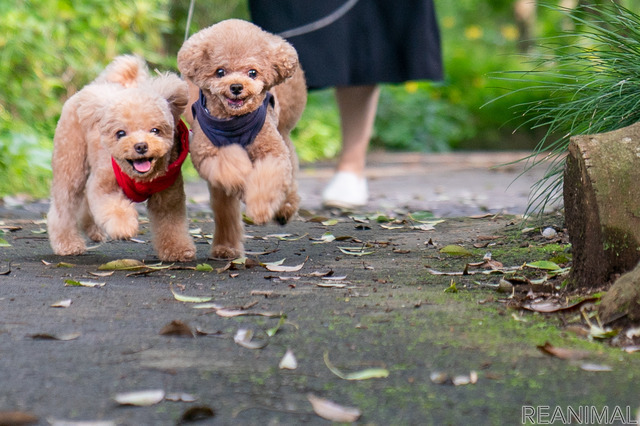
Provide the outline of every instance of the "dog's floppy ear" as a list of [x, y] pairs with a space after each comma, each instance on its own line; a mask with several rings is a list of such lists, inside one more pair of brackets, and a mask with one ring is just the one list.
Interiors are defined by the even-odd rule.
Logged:
[[186, 82], [173, 73], [166, 73], [154, 78], [150, 83], [154, 90], [162, 97], [167, 100], [173, 116], [177, 119], [185, 110], [188, 103], [188, 86]]
[[294, 47], [289, 43], [283, 39], [277, 36], [272, 36], [275, 38], [270, 57], [273, 58], [272, 65], [277, 75], [277, 80], [274, 85], [281, 83], [292, 76], [299, 66], [299, 62], [297, 53]]
[[203, 77], [205, 80], [207, 76], [199, 77], [203, 73], [210, 62], [209, 54], [207, 50], [208, 45], [205, 35], [204, 30], [190, 37], [183, 45], [179, 51], [177, 57], [178, 68], [183, 76], [200, 86], [204, 84]]

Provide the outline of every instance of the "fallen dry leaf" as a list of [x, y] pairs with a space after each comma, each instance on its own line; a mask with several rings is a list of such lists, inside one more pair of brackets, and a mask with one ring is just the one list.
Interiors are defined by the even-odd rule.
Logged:
[[165, 394], [164, 390], [144, 390], [142, 391], [137, 391], [117, 394], [114, 398], [117, 403], [121, 405], [144, 406], [149, 406], [154, 405], [160, 402], [164, 399]]
[[264, 263], [263, 266], [268, 270], [272, 272], [296, 272], [300, 270], [301, 270], [304, 265], [304, 261], [303, 263], [293, 266], [287, 266], [279, 264], [271, 263]]
[[67, 279], [65, 280], [64, 280], [66, 288], [67, 286], [76, 287], [82, 287], [97, 288], [105, 286], [107, 284], [104, 282], [82, 281]]
[[341, 422], [354, 423], [361, 415], [361, 411], [357, 408], [341, 406], [329, 400], [321, 398], [309, 393], [307, 397], [312, 406], [315, 413], [319, 416], [330, 421], [337, 422]]
[[207, 406], [194, 406], [186, 410], [182, 415], [178, 424], [188, 423], [192, 422], [196, 422], [210, 418], [214, 418], [215, 414], [214, 410]]
[[195, 396], [187, 393], [182, 392], [184, 393], [169, 393], [165, 395], [165, 399], [169, 401], [178, 402], [193, 402], [199, 399]]
[[566, 306], [562, 303], [552, 300], [547, 300], [540, 302], [525, 304], [522, 305], [522, 308], [533, 311], [543, 313], [551, 313], [575, 309], [587, 303], [596, 302], [600, 299], [598, 298], [587, 298]]
[[467, 375], [460, 375], [453, 377], [452, 382], [455, 386], [462, 386], [470, 384], [476, 384], [478, 379], [478, 375], [476, 371], [472, 371]]
[[285, 354], [279, 363], [279, 368], [281, 369], [285, 369], [294, 370], [298, 367], [297, 361], [291, 349], [287, 349], [286, 353]]
[[208, 302], [213, 298], [211, 297], [203, 297], [187, 296], [176, 293], [173, 288], [173, 285], [170, 285], [170, 290], [176, 300], [187, 303], [201, 303]]
[[15, 426], [34, 424], [40, 421], [38, 417], [30, 413], [18, 411], [0, 411], [0, 425]]
[[357, 256], [361, 256], [368, 255], [373, 253], [373, 251], [367, 251], [365, 247], [361, 246], [362, 247], [338, 247], [339, 250], [343, 253], [349, 255]]
[[234, 342], [239, 345], [246, 348], [251, 349], [261, 349], [267, 346], [268, 341], [253, 341], [253, 331], [246, 329], [239, 329], [234, 337]]
[[188, 325], [182, 321], [178, 320], [173, 320], [168, 324], [163, 327], [159, 333], [161, 335], [181, 336], [190, 337], [194, 337], [194, 333]]
[[280, 313], [264, 311], [249, 311], [242, 309], [234, 309], [222, 308], [216, 310], [215, 313], [219, 316], [227, 318], [235, 317], [240, 316], [253, 316], [276, 317], [283, 315]]
[[444, 384], [450, 382], [450, 379], [447, 373], [443, 372], [435, 371], [437, 372], [432, 372], [430, 375], [430, 379], [433, 383], [438, 384]]
[[67, 308], [71, 306], [72, 300], [70, 299], [66, 299], [54, 303], [50, 305], [50, 307], [61, 308]]
[[97, 272], [93, 272], [89, 271], [91, 272], [87, 272], [91, 275], [99, 277], [107, 277], [112, 275], [116, 272], [114, 271]]
[[103, 264], [98, 267], [98, 270], [129, 270], [138, 269], [146, 267], [144, 263], [138, 260], [134, 259], [119, 259]]
[[48, 340], [67, 341], [74, 340], [80, 337], [82, 333], [72, 333], [60, 334], [56, 335], [47, 333], [37, 333], [29, 336], [35, 340]]
[[66, 420], [46, 418], [50, 426], [116, 426], [116, 422], [112, 421], [82, 421]]
[[585, 371], [594, 372], [606, 372], [611, 371], [614, 369], [610, 366], [590, 363], [585, 363], [580, 365], [580, 368]]
[[556, 347], [550, 344], [550, 343], [546, 341], [544, 345], [538, 345], [537, 347], [540, 351], [544, 353], [561, 359], [570, 360], [576, 360], [583, 359], [591, 354], [590, 352], [582, 350], [578, 350]]

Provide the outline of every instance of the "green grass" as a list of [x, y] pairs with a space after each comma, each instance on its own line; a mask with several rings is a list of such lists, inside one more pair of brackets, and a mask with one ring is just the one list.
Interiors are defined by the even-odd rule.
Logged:
[[[528, 212], [540, 211], [561, 196], [564, 162], [571, 136], [607, 132], [628, 126], [640, 120], [640, 23], [640, 16], [628, 9], [612, 2], [604, 5], [594, 6], [580, 6], [574, 9], [567, 9], [545, 5], [562, 13], [571, 21], [573, 28], [558, 36], [544, 40], [542, 46], [546, 54], [527, 72], [506, 73], [504, 79], [523, 83], [522, 87], [512, 92], [508, 96], [525, 91], [532, 91], [549, 94], [539, 100], [517, 105], [516, 109], [527, 118], [522, 127], [533, 129], [546, 129], [532, 156], [525, 158], [527, 170], [541, 163], [547, 164], [547, 170], [543, 178], [533, 187]], [[549, 152], [548, 156], [535, 158], [540, 154]]]

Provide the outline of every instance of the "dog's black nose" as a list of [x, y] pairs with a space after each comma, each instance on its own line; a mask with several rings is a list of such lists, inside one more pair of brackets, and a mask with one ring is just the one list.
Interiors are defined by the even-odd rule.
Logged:
[[242, 91], [243, 89], [243, 85], [241, 84], [234, 84], [230, 85], [230, 87], [231, 92], [235, 95], [239, 95]]
[[148, 147], [147, 143], [138, 143], [134, 145], [134, 150], [139, 154], [144, 154], [148, 151]]

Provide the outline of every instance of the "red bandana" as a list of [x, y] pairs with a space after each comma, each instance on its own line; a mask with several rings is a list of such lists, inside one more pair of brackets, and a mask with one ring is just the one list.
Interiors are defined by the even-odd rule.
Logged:
[[112, 164], [117, 182], [127, 197], [134, 202], [141, 202], [145, 201], [153, 194], [164, 190], [170, 187], [175, 182], [189, 151], [189, 132], [183, 121], [179, 120], [177, 124], [177, 128], [181, 144], [181, 148], [179, 156], [176, 161], [170, 164], [166, 174], [148, 182], [140, 182], [136, 181], [122, 171], [116, 161], [112, 157]]

